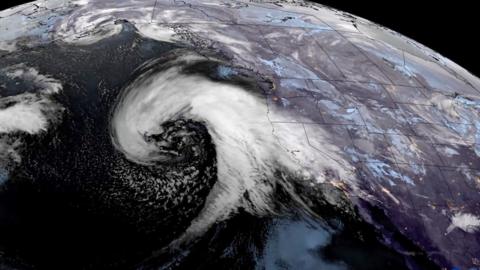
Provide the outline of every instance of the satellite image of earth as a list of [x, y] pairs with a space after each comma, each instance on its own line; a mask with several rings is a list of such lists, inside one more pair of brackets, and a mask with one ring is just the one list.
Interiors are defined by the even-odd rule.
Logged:
[[463, 68], [430, 49], [402, 35], [361, 18], [318, 4], [302, 1], [193, 0], [39, 0], [0, 12], [0, 269], [253, 269], [257, 270], [432, 269], [480, 269], [480, 80]]

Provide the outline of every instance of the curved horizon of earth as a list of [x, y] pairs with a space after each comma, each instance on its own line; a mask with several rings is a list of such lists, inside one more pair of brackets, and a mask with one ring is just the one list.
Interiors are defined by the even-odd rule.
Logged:
[[386, 269], [480, 269], [480, 79], [440, 54], [398, 33], [359, 17], [308, 1], [132, 0], [39, 0], [0, 12], [0, 268], [10, 269]]

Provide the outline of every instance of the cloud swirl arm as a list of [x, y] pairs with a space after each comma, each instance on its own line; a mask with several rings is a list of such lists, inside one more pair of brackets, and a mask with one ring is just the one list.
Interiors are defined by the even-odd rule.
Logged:
[[[295, 180], [321, 182], [325, 180], [324, 169], [349, 165], [339, 157], [335, 157], [332, 164], [333, 153], [312, 152], [310, 146], [303, 141], [305, 131], [286, 127], [274, 129], [268, 118], [269, 113], [280, 113], [269, 110], [260, 87], [240, 74], [241, 72], [224, 65], [218, 60], [210, 60], [202, 56], [181, 52], [168, 60], [160, 59], [144, 65], [139, 71], [141, 75], [125, 88], [118, 101], [111, 118], [112, 139], [116, 148], [124, 154], [126, 158], [138, 164], [164, 166], [176, 162], [188, 162], [191, 158], [201, 154], [207, 144], [199, 145], [202, 136], [210, 136], [215, 147], [218, 179], [210, 192], [204, 209], [192, 224], [189, 233], [200, 233], [216, 221], [221, 220], [240, 207], [254, 213], [266, 213], [272, 210], [271, 197], [274, 187], [286, 180], [278, 176], [279, 171], [293, 176]], [[295, 145], [286, 145], [278, 140], [278, 135], [291, 137], [287, 141]], [[292, 147], [303, 150], [295, 157], [285, 149]], [[198, 134], [204, 128], [208, 129], [208, 134]], [[171, 194], [174, 198], [178, 194]]]

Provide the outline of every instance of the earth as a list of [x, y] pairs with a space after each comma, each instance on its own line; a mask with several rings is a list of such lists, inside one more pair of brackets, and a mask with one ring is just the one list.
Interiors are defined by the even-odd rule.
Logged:
[[188, 0], [39, 0], [0, 12], [0, 269], [432, 269], [480, 269], [480, 80], [457, 64], [405, 36], [353, 15], [305, 1]]

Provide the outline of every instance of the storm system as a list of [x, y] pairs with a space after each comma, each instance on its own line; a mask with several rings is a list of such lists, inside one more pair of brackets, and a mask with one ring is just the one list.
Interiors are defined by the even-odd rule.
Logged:
[[361, 18], [320, 5], [301, 1], [252, 2], [248, 1], [66, 1], [37, 1], [0, 12], [0, 171], [0, 269], [416, 269], [466, 268], [480, 267], [480, 121], [480, 80], [458, 65], [410, 39]]

